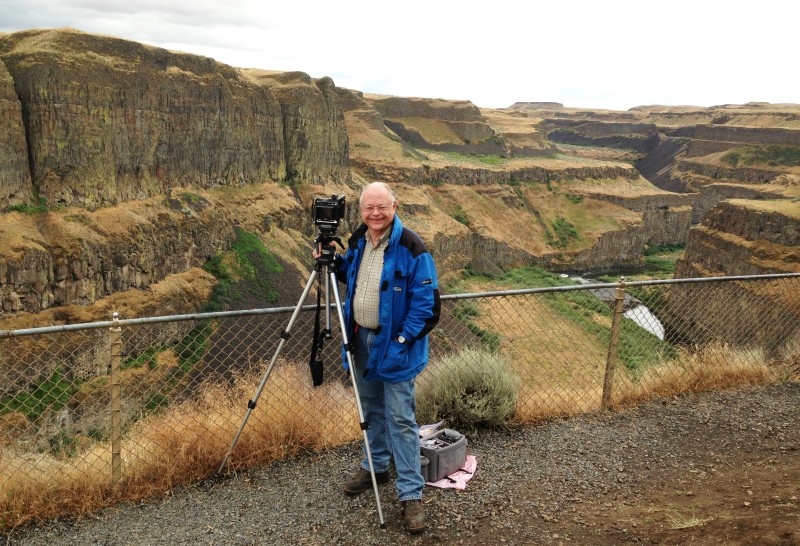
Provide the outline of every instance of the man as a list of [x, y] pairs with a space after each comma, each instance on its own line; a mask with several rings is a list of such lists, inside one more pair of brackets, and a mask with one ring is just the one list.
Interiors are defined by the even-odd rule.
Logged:
[[[359, 202], [363, 222], [349, 239], [346, 255], [336, 257], [337, 277], [348, 286], [343, 311], [348, 337], [353, 346], [354, 374], [368, 428], [367, 435], [377, 482], [387, 483], [390, 460], [395, 461], [397, 495], [402, 505], [406, 529], [414, 534], [425, 529], [424, 511], [421, 503], [424, 480], [420, 472], [420, 447], [415, 411], [415, 378], [426, 366], [428, 358], [428, 334], [439, 321], [440, 302], [436, 269], [431, 256], [417, 234], [404, 227], [396, 213], [397, 203], [394, 193], [386, 183], [374, 182], [363, 189]], [[349, 495], [357, 495], [373, 487], [365, 450], [359, 470], [344, 483], [344, 492]]]

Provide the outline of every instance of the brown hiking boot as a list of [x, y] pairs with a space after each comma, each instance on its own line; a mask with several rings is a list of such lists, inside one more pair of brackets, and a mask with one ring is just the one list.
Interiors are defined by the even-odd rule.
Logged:
[[416, 533], [420, 533], [426, 528], [424, 510], [421, 500], [410, 500], [402, 502], [405, 525], [408, 532], [416, 534]]
[[[346, 480], [343, 486], [343, 489], [346, 495], [354, 496], [372, 488], [372, 483], [371, 472], [360, 467], [353, 475]], [[377, 472], [375, 473], [377, 484], [384, 484], [388, 482], [388, 472]]]

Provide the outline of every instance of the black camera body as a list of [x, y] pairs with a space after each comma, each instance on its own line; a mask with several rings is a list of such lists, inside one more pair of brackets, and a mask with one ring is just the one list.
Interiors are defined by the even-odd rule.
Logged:
[[338, 229], [340, 222], [345, 217], [345, 199], [344, 195], [331, 195], [331, 198], [314, 197], [312, 208], [314, 223], [318, 228], [321, 234], [326, 235], [334, 235]]

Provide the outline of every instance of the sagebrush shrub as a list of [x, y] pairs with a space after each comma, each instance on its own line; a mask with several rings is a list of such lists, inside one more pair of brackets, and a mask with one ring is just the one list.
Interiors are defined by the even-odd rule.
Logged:
[[518, 380], [507, 361], [499, 354], [473, 349], [465, 349], [460, 352], [431, 362], [428, 369], [421, 378], [416, 391], [417, 403], [417, 419], [420, 424], [427, 424], [444, 420], [447, 427], [466, 430], [501, 426], [507, 422], [516, 405]]

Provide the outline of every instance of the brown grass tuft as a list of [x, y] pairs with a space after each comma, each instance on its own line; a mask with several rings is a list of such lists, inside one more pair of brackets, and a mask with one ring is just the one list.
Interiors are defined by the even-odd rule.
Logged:
[[[96, 442], [73, 458], [65, 459], [46, 454], [20, 453], [7, 446], [0, 454], [0, 529], [10, 529], [31, 521], [42, 521], [66, 515], [79, 517], [122, 500], [136, 500], [167, 492], [175, 485], [189, 483], [209, 476], [217, 470], [245, 414], [248, 402], [253, 396], [262, 376], [251, 375], [237, 378], [232, 384], [207, 385], [196, 397], [139, 420], [126, 433], [122, 443], [123, 480], [115, 486], [110, 485], [111, 465], [111, 447], [109, 442]], [[236, 470], [276, 460], [304, 449], [317, 450], [352, 441], [359, 436], [357, 409], [350, 393], [342, 384], [333, 382], [318, 388], [312, 387], [306, 370], [298, 366], [283, 363], [275, 367], [230, 459], [229, 470]]]
[[[674, 396], [681, 393], [704, 392], [764, 384], [776, 381], [784, 372], [782, 368], [770, 367], [761, 349], [741, 349], [730, 347], [723, 343], [716, 343], [692, 351], [683, 350], [677, 359], [652, 366], [643, 374], [635, 378], [618, 369], [612, 389], [612, 406], [630, 406], [654, 399]], [[577, 415], [602, 410], [602, 386], [593, 389], [529, 385], [522, 386], [518, 398], [519, 402], [514, 417], [520, 423], [529, 424], [553, 418]], [[793, 362], [792, 358], [787, 356], [786, 361]]]

